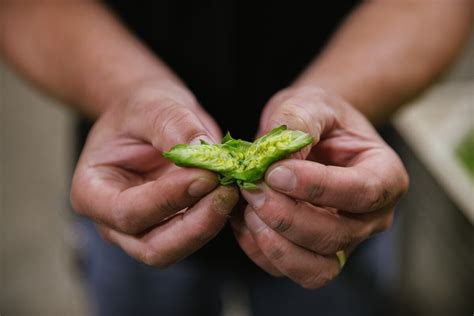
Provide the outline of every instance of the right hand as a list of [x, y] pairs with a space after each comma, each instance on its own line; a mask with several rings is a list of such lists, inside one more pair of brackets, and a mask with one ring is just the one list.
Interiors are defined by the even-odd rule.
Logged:
[[163, 158], [162, 153], [178, 143], [189, 143], [203, 139], [215, 143], [221, 136], [219, 129], [214, 121], [197, 103], [195, 99], [185, 88], [175, 85], [165, 86], [153, 83], [143, 84], [131, 94], [119, 99], [116, 105], [110, 106], [98, 120], [89, 135], [74, 174], [71, 192], [71, 201], [74, 208], [79, 214], [89, 217], [96, 223], [103, 238], [118, 245], [131, 256], [149, 265], [164, 268], [191, 254], [210, 240], [222, 229], [238, 199], [238, 192], [235, 188], [219, 186], [216, 174], [201, 169], [179, 168]]

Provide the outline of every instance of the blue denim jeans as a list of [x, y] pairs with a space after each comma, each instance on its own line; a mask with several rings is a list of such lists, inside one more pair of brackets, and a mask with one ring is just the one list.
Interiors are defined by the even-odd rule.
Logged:
[[[81, 252], [84, 276], [92, 304], [99, 316], [144, 315], [183, 316], [221, 315], [221, 289], [229, 282], [239, 282], [246, 290], [250, 309], [255, 316], [266, 315], [374, 315], [387, 314], [390, 302], [387, 292], [394, 275], [393, 240], [391, 232], [380, 235], [365, 243], [353, 254], [337, 279], [323, 289], [307, 290], [285, 278], [274, 278], [252, 264], [238, 248], [235, 244], [220, 250], [219, 256], [208, 255], [216, 249], [206, 249], [164, 270], [157, 269], [143, 265], [125, 254], [121, 249], [102, 240], [89, 220], [81, 219], [80, 223], [86, 242]], [[230, 250], [235, 253], [227, 255]]]

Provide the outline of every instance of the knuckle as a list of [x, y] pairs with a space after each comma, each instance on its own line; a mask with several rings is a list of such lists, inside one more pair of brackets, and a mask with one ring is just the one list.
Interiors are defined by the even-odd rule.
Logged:
[[109, 242], [113, 243], [113, 241], [111, 237], [110, 236], [110, 230], [101, 226], [102, 225], [96, 225], [96, 228], [101, 238], [106, 241]]
[[[206, 243], [215, 237], [225, 224], [225, 221], [216, 222], [215, 219], [208, 218], [200, 220], [194, 222], [192, 227], [186, 233], [188, 237], [192, 244], [198, 247]], [[186, 211], [184, 214], [180, 215], [182, 221], [186, 215]]]
[[339, 250], [348, 248], [351, 244], [353, 244], [356, 238], [348, 231], [341, 231], [335, 241], [333, 245], [334, 245], [330, 252], [326, 253], [329, 254], [333, 254]]
[[167, 260], [166, 261], [166, 257], [162, 255], [153, 247], [148, 245], [143, 250], [141, 254], [139, 260], [146, 264], [146, 265], [158, 268], [163, 269], [167, 267], [172, 263]]
[[404, 194], [409, 191], [408, 190], [410, 185], [410, 179], [408, 174], [404, 169], [402, 180], [402, 187], [401, 185], [402, 190], [402, 194]]
[[305, 188], [305, 193], [307, 197], [307, 201], [313, 202], [316, 201], [321, 198], [324, 194], [324, 190], [323, 185], [322, 187], [320, 182], [319, 184], [314, 182], [310, 184]]
[[332, 234], [319, 234], [317, 238], [313, 243], [311, 249], [319, 253], [324, 255], [328, 255], [333, 254], [339, 250], [347, 248], [353, 241], [353, 236], [347, 231], [342, 230]]
[[284, 233], [289, 231], [292, 229], [294, 221], [294, 212], [282, 211], [280, 211], [275, 214], [274, 214], [272, 219], [269, 222], [270, 229], [271, 228], [276, 231], [280, 233]]
[[250, 258], [257, 258], [261, 256], [262, 256], [262, 252], [255, 242], [249, 234], [245, 234], [248, 236], [239, 237], [241, 238], [238, 240], [241, 247]]
[[139, 254], [138, 259], [145, 264], [149, 266], [153, 266], [155, 261], [155, 257], [156, 255], [154, 251], [152, 251], [150, 247], [145, 247]]
[[321, 273], [316, 273], [318, 274], [312, 274], [303, 279], [304, 280], [300, 283], [303, 288], [308, 289], [316, 289], [321, 287], [325, 284], [326, 280], [321, 275]]
[[197, 119], [196, 116], [192, 110], [174, 102], [175, 101], [168, 101], [156, 115], [154, 118], [153, 129], [156, 135], [164, 135], [168, 133], [174, 133], [179, 129], [180, 133], [185, 135], [188, 141], [189, 140], [202, 134], [203, 132]]
[[392, 164], [393, 166], [393, 179], [391, 182], [392, 192], [390, 202], [389, 200], [390, 205], [395, 205], [398, 200], [404, 195], [408, 192], [409, 187], [410, 183], [410, 179], [407, 171], [399, 157], [392, 151], [393, 154], [392, 157], [394, 160]]
[[377, 177], [367, 178], [364, 185], [365, 187], [364, 192], [362, 197], [363, 201], [362, 205], [363, 211], [371, 211], [375, 210], [380, 209], [383, 205], [388, 193], [384, 188], [383, 184]]
[[158, 204], [155, 206], [157, 210], [161, 213], [165, 215], [167, 215], [170, 213], [176, 212], [181, 210], [182, 208], [178, 203], [178, 202], [174, 200], [167, 197], [166, 196], [162, 204]]
[[306, 277], [300, 284], [303, 288], [310, 289], [317, 289], [325, 286], [335, 279], [338, 274], [338, 272], [339, 271], [335, 272], [330, 269], [325, 269], [318, 272], [319, 273], [312, 274]]
[[77, 214], [81, 215], [85, 215], [84, 212], [84, 210], [82, 206], [81, 200], [78, 193], [75, 185], [73, 183], [70, 194], [70, 202], [72, 207], [76, 212]]
[[278, 261], [282, 259], [285, 255], [286, 252], [284, 248], [280, 245], [275, 244], [275, 245], [270, 246], [268, 250], [268, 256], [270, 260], [274, 261]]
[[192, 237], [192, 238], [196, 243], [196, 244], [200, 245], [204, 244], [215, 237], [217, 234], [219, 230], [217, 230], [209, 225], [205, 225], [204, 223], [200, 223], [202, 224], [197, 224], [196, 228], [195, 226], [195, 231]]
[[387, 230], [391, 227], [393, 223], [394, 217], [393, 211], [390, 211], [390, 213], [382, 219], [374, 233], [379, 233]]
[[315, 203], [325, 194], [325, 186], [324, 184], [326, 180], [327, 175], [327, 171], [324, 167], [319, 175], [318, 179], [314, 178], [310, 179], [310, 183], [306, 186], [305, 190], [306, 198], [307, 196], [307, 201]]
[[355, 244], [358, 244], [363, 241], [369, 238], [374, 234], [373, 229], [370, 229], [370, 226], [368, 225], [356, 232], [354, 237], [351, 243], [349, 243], [344, 247], [337, 250], [346, 249]]
[[272, 117], [271, 120], [278, 124], [286, 123], [291, 128], [309, 132], [312, 130], [311, 125], [307, 120], [312, 118], [308, 112], [307, 108], [299, 104], [304, 101], [291, 99], [285, 101], [280, 107], [278, 113], [278, 117]]
[[138, 226], [136, 222], [136, 216], [133, 216], [132, 212], [131, 212], [127, 209], [122, 208], [124, 207], [118, 207], [114, 209], [113, 222], [113, 226], [118, 229], [118, 230], [127, 234], [135, 234], [139, 232]]
[[70, 202], [72, 207], [76, 212], [78, 214], [83, 216], [87, 215], [87, 209], [88, 209], [86, 201], [80, 188], [81, 186], [77, 183], [81, 182], [78, 179], [79, 175], [75, 175], [73, 179], [70, 194]]
[[264, 252], [270, 261], [278, 261], [282, 260], [285, 256], [287, 252], [286, 247], [281, 243], [276, 240], [271, 232], [267, 228], [260, 234], [260, 243], [262, 251]]
[[171, 106], [167, 116], [165, 117], [163, 127], [167, 127], [168, 125], [179, 126], [185, 126], [186, 123], [191, 120], [194, 116], [193, 112], [191, 110], [181, 106], [176, 105], [172, 106]]
[[403, 169], [401, 176], [401, 178], [398, 192], [395, 197], [395, 202], [397, 202], [399, 198], [400, 198], [408, 192], [410, 184], [410, 181], [409, 176], [405, 169]]

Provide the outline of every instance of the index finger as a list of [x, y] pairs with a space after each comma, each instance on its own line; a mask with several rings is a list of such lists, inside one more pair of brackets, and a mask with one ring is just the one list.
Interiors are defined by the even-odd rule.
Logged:
[[387, 148], [379, 148], [370, 153], [366, 152], [356, 165], [347, 167], [331, 166], [324, 165], [313, 161], [290, 159], [276, 163], [267, 171], [265, 180], [272, 188], [296, 199], [305, 201], [318, 206], [327, 206], [351, 212], [368, 212], [377, 210], [395, 203], [408, 187], [408, 178], [404, 168], [398, 157]]
[[130, 179], [123, 180], [126, 175], [110, 167], [96, 167], [85, 170], [79, 170], [74, 178], [71, 193], [71, 200], [75, 209], [81, 214], [92, 218], [96, 221], [123, 232], [130, 234], [136, 234], [158, 223], [173, 214], [195, 203], [203, 196], [214, 189], [217, 185], [217, 178], [212, 172], [196, 169], [179, 169], [165, 174], [155, 180], [143, 183], [134, 184]]

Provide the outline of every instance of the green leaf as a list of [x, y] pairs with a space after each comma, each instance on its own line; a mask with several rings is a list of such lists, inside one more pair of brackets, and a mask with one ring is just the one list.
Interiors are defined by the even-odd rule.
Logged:
[[237, 180], [237, 183], [240, 188], [247, 190], [254, 190], [258, 188], [257, 185], [251, 182], [246, 182], [241, 180]]
[[226, 143], [226, 142], [234, 140], [234, 139], [231, 135], [229, 131], [228, 131], [221, 141], [222, 144]]
[[221, 185], [229, 185], [234, 183], [235, 181], [236, 180], [232, 177], [228, 176], [224, 176], [220, 174], [217, 176], [219, 177], [219, 181]]

